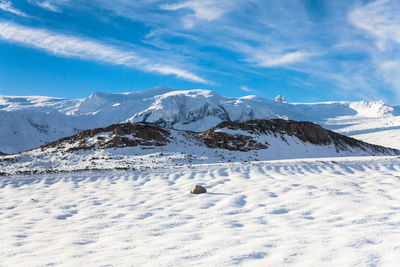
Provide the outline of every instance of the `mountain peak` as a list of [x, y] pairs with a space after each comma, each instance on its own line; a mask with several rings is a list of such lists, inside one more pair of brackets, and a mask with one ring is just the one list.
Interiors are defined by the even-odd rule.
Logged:
[[274, 100], [274, 101], [282, 103], [287, 103], [285, 96], [279, 95], [275, 97]]

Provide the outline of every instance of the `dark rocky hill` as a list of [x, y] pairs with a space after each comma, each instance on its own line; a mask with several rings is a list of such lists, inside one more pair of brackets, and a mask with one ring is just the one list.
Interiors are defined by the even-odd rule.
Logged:
[[83, 131], [69, 137], [63, 138], [35, 149], [11, 155], [0, 155], [0, 175], [23, 173], [29, 174], [34, 173], [67, 172], [81, 170], [102, 170], [160, 168], [195, 164], [260, 161], [282, 159], [316, 158], [360, 156], [391, 156], [400, 154], [399, 150], [370, 144], [329, 131], [314, 123], [279, 119], [268, 120], [250, 120], [243, 122], [223, 122], [206, 131], [196, 132], [172, 129], [168, 129], [152, 123], [132, 123], [114, 124], [107, 127]]
[[192, 139], [197, 144], [201, 144], [209, 148], [217, 148], [235, 151], [245, 151], [268, 149], [269, 145], [268, 142], [261, 142], [258, 138], [264, 136], [271, 136], [278, 137], [284, 141], [289, 136], [294, 137], [303, 142], [320, 146], [333, 145], [337, 151], [345, 151], [351, 149], [357, 149], [369, 152], [372, 154], [400, 154], [399, 150], [370, 144], [327, 130], [316, 124], [311, 122], [298, 121], [278, 119], [271, 119], [267, 120], [250, 120], [243, 122], [235, 122], [225, 121], [206, 131], [202, 132], [197, 132], [168, 129], [152, 123], [132, 123], [114, 124], [107, 127], [83, 131], [77, 134], [40, 147], [41, 151], [51, 147], [56, 148], [65, 147], [68, 151], [117, 148], [140, 146], [146, 147], [161, 146], [176, 142], [176, 138], [172, 137], [172, 132], [176, 132], [188, 139]]

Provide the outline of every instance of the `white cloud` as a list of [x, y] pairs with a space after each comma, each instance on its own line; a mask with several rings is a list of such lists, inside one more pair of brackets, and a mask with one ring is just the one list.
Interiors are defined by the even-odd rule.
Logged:
[[375, 41], [372, 45], [367, 42], [364, 43], [371, 58], [373, 69], [376, 73], [375, 75], [382, 84], [389, 87], [399, 100], [400, 98], [400, 61], [397, 60], [397, 55], [400, 50], [400, 1], [377, 0], [368, 4], [356, 6], [349, 14], [349, 20], [352, 25], [362, 30], [366, 37]]
[[[346, 95], [363, 94], [363, 97], [371, 95], [373, 91], [382, 86], [383, 80], [378, 71], [379, 61], [369, 54], [372, 46], [376, 49], [375, 42], [371, 45], [371, 39], [360, 35], [360, 31], [354, 30], [354, 23], [349, 23], [349, 13], [369, 5], [356, 5], [351, 1], [322, 1], [318, 8], [301, 0], [286, 1], [276, 0], [225, 1], [215, 0], [173, 0], [169, 1], [157, 0], [117, 0], [113, 1], [101, 0], [93, 0], [97, 7], [111, 11], [116, 15], [139, 21], [150, 28], [151, 33], [146, 36], [144, 41], [147, 45], [151, 45], [168, 54], [181, 55], [205, 67], [209, 62], [213, 67], [209, 71], [230, 77], [250, 77], [259, 76], [277, 80], [282, 79], [282, 75], [270, 68], [286, 68], [285, 73], [293, 70], [295, 75], [284, 80], [288, 84], [300, 72], [305, 74], [303, 83], [311, 80], [316, 84], [323, 83], [326, 87]], [[395, 6], [400, 2], [377, 0], [378, 3]], [[375, 6], [369, 6], [372, 12]], [[396, 20], [397, 16], [392, 16], [392, 20]], [[395, 8], [393, 14], [399, 13]], [[367, 36], [375, 36], [369, 32]], [[367, 23], [368, 17], [363, 23]], [[390, 28], [388, 23], [386, 29]]]
[[350, 22], [357, 27], [364, 30], [377, 40], [377, 44], [380, 50], [384, 50], [388, 48], [390, 42], [392, 41], [400, 43], [400, 4], [398, 1], [378, 0], [364, 6], [358, 6], [349, 15]]
[[22, 11], [17, 9], [13, 7], [11, 2], [9, 1], [4, 0], [0, 0], [0, 9], [7, 12], [13, 13], [13, 14], [25, 17], [28, 17], [28, 15]]
[[291, 52], [279, 55], [262, 54], [256, 55], [254, 59], [259, 66], [266, 67], [279, 67], [301, 62], [307, 59], [310, 55], [306, 53], [298, 51], [294, 52]]
[[179, 78], [182, 78], [188, 80], [194, 81], [199, 83], [208, 84], [212, 84], [212, 82], [206, 80], [196, 75], [182, 69], [176, 68], [171, 66], [159, 64], [147, 64], [146, 67], [147, 70], [156, 72], [167, 75], [175, 75]]
[[167, 65], [154, 63], [145, 58], [140, 57], [133, 52], [124, 50], [114, 46], [105, 44], [92, 40], [74, 36], [70, 36], [45, 30], [21, 26], [7, 22], [0, 22], [0, 38], [8, 41], [22, 44], [34, 48], [43, 50], [58, 56], [80, 58], [86, 60], [92, 60], [135, 68], [150, 72], [155, 72], [166, 75], [173, 75], [191, 81], [202, 83], [209, 83], [208, 81], [186, 70]]
[[189, 9], [193, 10], [194, 14], [195, 14], [196, 18], [211, 21], [216, 19], [220, 17], [226, 11], [225, 8], [226, 4], [220, 1], [210, 0], [193, 0], [175, 4], [168, 4], [160, 6], [164, 9], [169, 10]]
[[195, 15], [188, 15], [183, 18], [184, 26], [187, 28], [193, 28], [195, 21], [195, 19], [200, 20], [212, 21], [217, 19], [227, 12], [232, 8], [233, 1], [206, 0], [192, 0], [174, 4], [167, 4], [161, 5], [162, 9], [174, 11], [182, 9], [188, 9], [193, 11]]
[[40, 7], [47, 10], [55, 12], [61, 12], [60, 5], [66, 4], [70, 2], [70, 0], [28, 0], [29, 3]]
[[[192, 73], [193, 69], [185, 68], [187, 62], [197, 64], [196, 68], [221, 77], [240, 77], [242, 81], [256, 77], [266, 77], [272, 80], [281, 80], [283, 75], [294, 74], [286, 77], [284, 83], [296, 82], [299, 89], [310, 80], [316, 87], [321, 84], [346, 96], [359, 94], [363, 97], [369, 97], [384, 91], [398, 91], [399, 86], [394, 83], [398, 65], [386, 63], [394, 60], [400, 51], [400, 2], [391, 0], [355, 1], [323, 1], [318, 9], [301, 0], [286, 1], [276, 0], [225, 1], [217, 0], [79, 0], [28, 0], [29, 3], [54, 11], [69, 10], [88, 12], [92, 15], [102, 9], [100, 20], [106, 19], [111, 22], [117, 17], [124, 17], [143, 24], [149, 33], [129, 44], [106, 43], [48, 32], [46, 34], [72, 38], [102, 46], [89, 48], [87, 52], [80, 42], [76, 51], [71, 51], [71, 45], [67, 48], [59, 48], [60, 44], [50, 44], [44, 48], [32, 41], [11, 40], [17, 38], [13, 37], [9, 40], [44, 50], [54, 54], [81, 58], [119, 64], [147, 71], [170, 75], [206, 84], [204, 79]], [[301, 77], [299, 82], [294, 80], [299, 72]], [[284, 67], [284, 73], [277, 70]], [[8, 0], [0, 0], [2, 4]]]
[[44, 1], [42, 2], [37, 2], [36, 4], [41, 7], [48, 10], [55, 12], [59, 12], [59, 10], [56, 6], [52, 5], [49, 1]]
[[256, 93], [259, 91], [250, 88], [246, 86], [240, 86], [240, 89], [246, 92], [251, 93]]
[[[396, 88], [400, 88], [400, 60], [387, 60], [389, 61], [384, 61], [380, 63], [379, 64], [379, 68], [380, 66], [379, 72], [387, 83], [392, 85]], [[394, 92], [398, 98], [400, 98], [400, 94], [399, 90], [395, 90]]]

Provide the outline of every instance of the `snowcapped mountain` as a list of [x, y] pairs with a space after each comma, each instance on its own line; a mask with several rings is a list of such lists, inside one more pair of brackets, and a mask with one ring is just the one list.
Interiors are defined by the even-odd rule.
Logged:
[[357, 156], [391, 156], [400, 154], [399, 150], [373, 145], [327, 130], [316, 124], [309, 122], [302, 122], [279, 119], [269, 120], [251, 120], [239, 123], [226, 121], [204, 132], [196, 132], [181, 130], [169, 129], [153, 123], [132, 123], [116, 124], [106, 127], [83, 131], [73, 136], [62, 138], [57, 141], [26, 152], [0, 157], [1, 174], [54, 172], [84, 170], [154, 168], [192, 164], [234, 162], [302, 158]]
[[148, 122], [155, 123], [164, 127], [182, 130], [203, 131], [208, 129], [223, 121], [241, 122], [246, 120], [280, 118], [304, 121], [311, 121], [319, 124], [328, 129], [374, 143], [391, 147], [400, 147], [400, 139], [392, 132], [400, 129], [400, 107], [388, 105], [380, 101], [376, 102], [336, 102], [314, 103], [287, 103], [283, 101], [273, 101], [255, 96], [237, 97], [223, 97], [214, 92], [207, 90], [196, 90], [178, 91], [165, 87], [159, 87], [143, 91], [117, 94], [95, 93], [85, 99], [67, 99], [33, 96], [26, 97], [0, 96], [0, 141], [0, 151], [6, 153], [14, 153], [34, 148], [67, 136], [75, 134], [83, 130], [104, 127], [111, 124], [126, 122]]

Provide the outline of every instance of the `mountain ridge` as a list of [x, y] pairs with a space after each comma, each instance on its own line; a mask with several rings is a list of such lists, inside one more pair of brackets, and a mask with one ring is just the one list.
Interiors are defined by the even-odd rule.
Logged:
[[[114, 94], [97, 92], [84, 99], [68, 99], [44, 97], [22, 97], [0, 96], [0, 121], [2, 125], [0, 132], [0, 137], [3, 141], [0, 145], [0, 151], [7, 153], [15, 153], [36, 147], [79, 132], [83, 130], [104, 127], [111, 124], [127, 122], [153, 122], [168, 128], [203, 131], [212, 127], [223, 121], [239, 122], [254, 119], [265, 119], [280, 118], [304, 121], [311, 121], [319, 124], [326, 128], [346, 135], [361, 134], [366, 134], [370, 132], [400, 128], [400, 107], [388, 105], [380, 101], [372, 102], [349, 102], [343, 101], [315, 103], [287, 103], [270, 100], [255, 96], [236, 97], [223, 97], [212, 91], [199, 89], [193, 90], [178, 91], [162, 86], [143, 91]], [[400, 148], [400, 141], [392, 137], [393, 144]]]
[[206, 131], [198, 132], [165, 128], [157, 124], [144, 122], [115, 124], [102, 128], [87, 130], [28, 151], [10, 155], [0, 156], [0, 165], [3, 174], [58, 172], [81, 170], [120, 169], [153, 168], [159, 166], [175, 166], [195, 164], [269, 160], [301, 158], [358, 156], [388, 156], [400, 155], [400, 150], [393, 149], [370, 144], [327, 130], [314, 123], [279, 119], [251, 120], [243, 122], [222, 122]]

